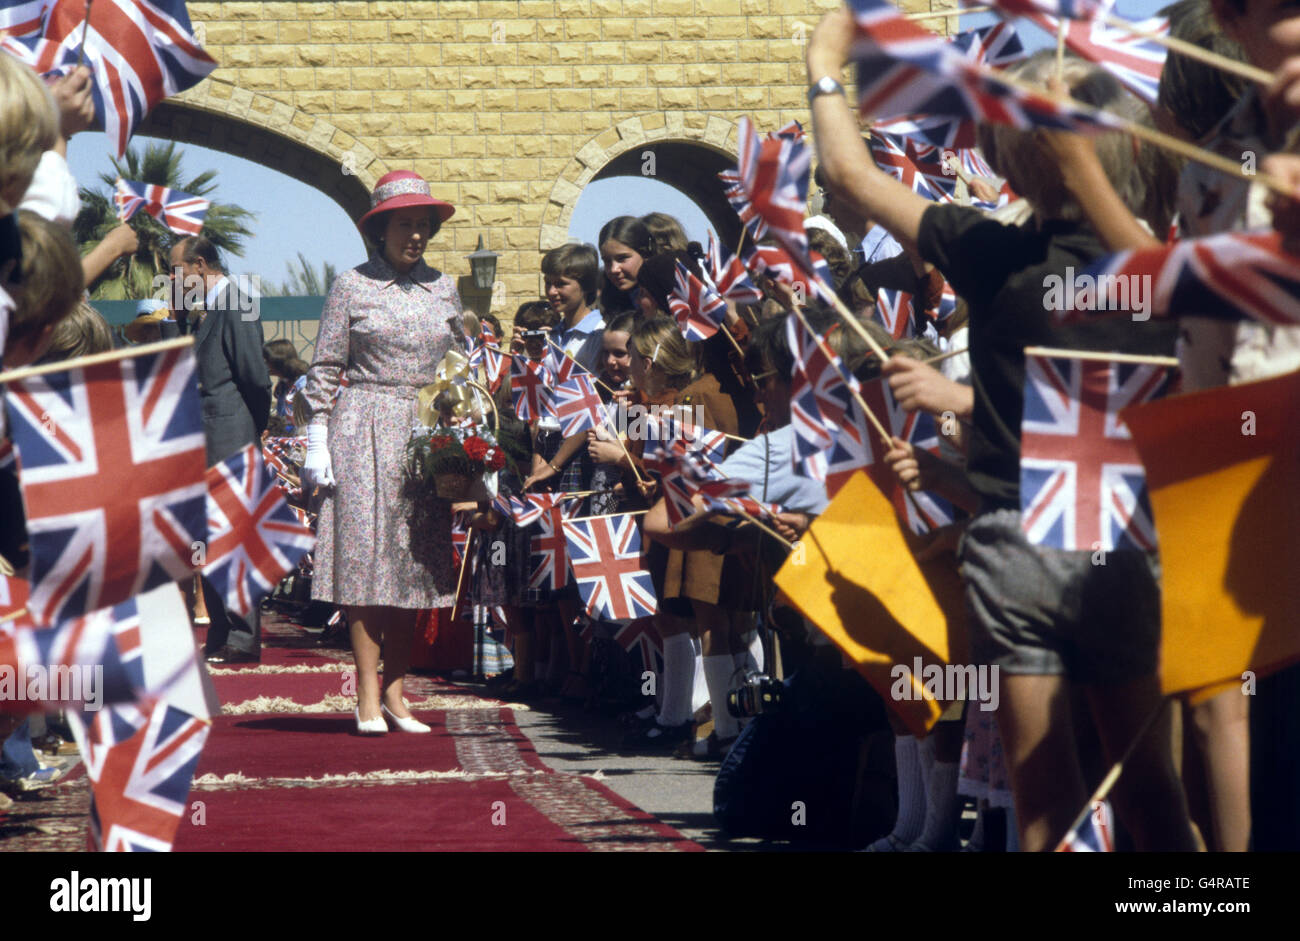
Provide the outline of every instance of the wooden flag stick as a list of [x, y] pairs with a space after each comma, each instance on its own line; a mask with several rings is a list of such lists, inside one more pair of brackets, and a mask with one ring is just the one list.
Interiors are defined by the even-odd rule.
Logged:
[[456, 621], [459, 611], [461, 594], [461, 590], [467, 568], [476, 530], [469, 528], [459, 570], [456, 591], [454, 596], [453, 607], [448, 620]]
[[[1110, 14], [1098, 18], [1104, 24], [1150, 41], [1187, 57], [1265, 85], [1271, 84], [1273, 77], [1271, 73], [1241, 61], [1223, 56], [1195, 44], [1169, 36], [1142, 29], [1138, 25]], [[912, 21], [995, 11], [989, 6], [972, 6], [948, 11], [937, 11], [902, 14], [904, 19]]]
[[1024, 355], [1030, 355], [1069, 359], [1144, 364], [1175, 367], [1179, 366], [1179, 359], [1172, 357], [1099, 351], [1086, 351], [1033, 346], [1024, 348]]
[[1058, 81], [1064, 82], [1064, 63], [1068, 22], [1066, 18], [1062, 17], [1058, 20], [1056, 42], [1056, 74]]
[[1195, 44], [1174, 37], [1151, 32], [1118, 17], [1108, 14], [1100, 18], [1105, 25], [1126, 31], [1130, 34], [1149, 40], [1187, 57], [1265, 85], [1271, 84], [1273, 77], [1271, 73], [1247, 63], [1218, 54]]
[[925, 365], [931, 365], [956, 356], [964, 354], [969, 352], [969, 347], [955, 349], [930, 357], [922, 361]]
[[[888, 447], [892, 447], [892, 437], [886, 429], [883, 424], [866, 403], [858, 391], [850, 386], [849, 389], [854, 399]], [[794, 313], [804, 327], [814, 338], [822, 355], [830, 359], [838, 358], [826, 345], [824, 340], [808, 322], [801, 309], [795, 306]]]
[[787, 540], [773, 529], [762, 522], [757, 518], [749, 514], [738, 514], [744, 519], [746, 523], [756, 526], [762, 531], [780, 542], [792, 552], [795, 550], [795, 545]]
[[77, 66], [78, 68], [82, 66], [84, 62], [85, 45], [88, 34], [93, 0], [86, 0], [85, 13], [85, 24], [83, 30], [83, 37], [79, 48]]
[[565, 518], [565, 521], [571, 522], [610, 518], [621, 516], [633, 516], [642, 515], [649, 512], [649, 509], [642, 509], [606, 514], [596, 515], [581, 517]]
[[1056, 846], [1056, 851], [1062, 851], [1066, 844], [1070, 835], [1078, 828], [1091, 813], [1095, 804], [1106, 799], [1124, 770], [1124, 766], [1164, 711], [1170, 700], [1166, 696], [1149, 715], [1119, 761], [1114, 764], [1107, 774]]
[[827, 289], [826, 293], [837, 313], [846, 324], [857, 333], [860, 338], [864, 340], [870, 350], [884, 362], [888, 361], [890, 357], [839, 297], [834, 292], [829, 290], [829, 286], [823, 286]]
[[2, 616], [0, 616], [0, 623], [6, 623], [10, 621], [18, 619], [27, 613], [27, 608], [23, 607]]
[[36, 376], [60, 372], [176, 349], [192, 346], [195, 338], [189, 335], [144, 345], [102, 352], [37, 366], [23, 367], [0, 373], [0, 383], [12, 382]]
[[1260, 183], [1280, 194], [1290, 197], [1294, 195], [1292, 187], [1275, 177], [1262, 172], [1246, 175], [1239, 163], [1164, 133], [1066, 96], [1056, 94], [1018, 78], [998, 71], [984, 65], [976, 65], [972, 67], [992, 81], [998, 82], [1024, 92], [1049, 99], [1060, 105], [1072, 108], [1090, 116], [1104, 116], [1115, 130], [1123, 130], [1134, 136], [1240, 179]]

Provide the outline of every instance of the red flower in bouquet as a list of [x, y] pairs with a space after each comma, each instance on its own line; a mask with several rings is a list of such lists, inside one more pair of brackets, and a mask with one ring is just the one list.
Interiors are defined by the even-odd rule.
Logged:
[[498, 448], [492, 448], [485, 457], [485, 465], [489, 470], [496, 471], [504, 467], [505, 463], [505, 457], [503, 452]]
[[484, 440], [476, 436], [468, 436], [464, 443], [464, 449], [467, 456], [471, 461], [478, 462], [483, 462], [491, 447]]
[[448, 446], [452, 440], [450, 436], [443, 435], [439, 436], [431, 436], [429, 443], [430, 449], [436, 451]]

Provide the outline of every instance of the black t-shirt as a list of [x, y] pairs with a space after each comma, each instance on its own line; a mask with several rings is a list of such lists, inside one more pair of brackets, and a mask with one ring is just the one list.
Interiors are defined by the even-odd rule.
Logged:
[[1039, 226], [1016, 227], [997, 222], [978, 210], [952, 204], [928, 207], [922, 218], [918, 242], [919, 253], [941, 271], [956, 293], [968, 302], [974, 412], [967, 458], [967, 476], [987, 510], [1004, 507], [1019, 508], [1019, 451], [1025, 377], [1023, 349], [1028, 346], [1165, 355], [1173, 355], [1177, 324], [1156, 320], [1136, 321], [1123, 312], [1082, 325], [1057, 327], [1046, 305], [1048, 275], [1077, 276], [1106, 249], [1085, 223], [1054, 220]]

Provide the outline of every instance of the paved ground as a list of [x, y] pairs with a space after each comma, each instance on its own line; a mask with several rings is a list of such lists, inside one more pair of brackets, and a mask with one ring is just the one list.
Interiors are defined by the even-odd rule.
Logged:
[[[716, 830], [712, 812], [713, 790], [719, 763], [674, 758], [671, 751], [651, 753], [622, 750], [623, 731], [614, 718], [590, 714], [575, 705], [565, 705], [556, 700], [545, 700], [515, 712], [516, 721], [544, 761], [556, 770], [585, 774], [599, 773], [604, 784], [629, 801], [711, 850], [749, 850], [778, 848], [782, 845], [753, 839], [729, 840]], [[468, 684], [479, 689], [482, 684]]]

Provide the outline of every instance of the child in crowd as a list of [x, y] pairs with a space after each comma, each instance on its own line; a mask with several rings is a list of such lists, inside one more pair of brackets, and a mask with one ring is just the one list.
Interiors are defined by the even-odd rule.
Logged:
[[[1300, 116], [1287, 94], [1300, 67], [1300, 17], [1267, 0], [1183, 0], [1167, 8], [1173, 35], [1280, 75], [1268, 93], [1217, 69], [1171, 53], [1159, 89], [1161, 119], [1183, 136], [1234, 161], [1283, 149]], [[1204, 838], [1213, 850], [1244, 851], [1251, 842], [1251, 793], [1266, 805], [1255, 812], [1272, 823], [1257, 833], [1255, 848], [1300, 845], [1300, 809], [1294, 777], [1279, 772], [1276, 748], [1286, 735], [1279, 717], [1295, 710], [1300, 691], [1300, 668], [1292, 667], [1259, 688], [1253, 704], [1265, 716], [1254, 724], [1270, 725], [1270, 734], [1251, 748], [1250, 697], [1241, 695], [1238, 683], [1227, 684], [1223, 692], [1187, 707], [1193, 749], [1203, 757], [1209, 816]], [[1179, 311], [1178, 351], [1183, 389], [1189, 391], [1262, 379], [1300, 369], [1300, 328], [1198, 316], [1196, 311]], [[1177, 184], [1176, 201], [1181, 237], [1195, 237], [1268, 226], [1267, 192], [1247, 176], [1234, 176], [1188, 161]], [[1112, 251], [1157, 246], [1163, 233], [1144, 228], [1098, 169], [1097, 157], [1087, 142], [1072, 135], [1050, 135], [1049, 140], [1061, 164], [1063, 183]]]
[[[1002, 692], [998, 721], [1015, 794], [1021, 846], [1029, 850], [1050, 849], [1066, 834], [1087, 797], [1069, 712], [1071, 683], [1083, 685], [1107, 755], [1113, 760], [1122, 755], [1162, 704], [1156, 668], [1159, 622], [1158, 589], [1150, 557], [1140, 552], [1111, 553], [1105, 567], [1092, 565], [1091, 553], [1050, 550], [1029, 543], [1021, 532], [1019, 506], [1019, 429], [1023, 404], [1025, 345], [1157, 353], [1170, 349], [1172, 337], [1159, 327], [1119, 320], [1057, 329], [1043, 303], [1043, 278], [1071, 267], [1082, 268], [1105, 249], [1061, 184], [1061, 174], [1031, 134], [1003, 127], [992, 128], [994, 166], [1035, 208], [1034, 224], [1021, 228], [1005, 227], [970, 208], [932, 204], [873, 167], [844, 99], [823, 95], [813, 100], [814, 136], [826, 181], [836, 192], [939, 270], [969, 305], [975, 400], [966, 474], [981, 500], [980, 511], [967, 527], [960, 549], [976, 661], [1001, 666]], [[1140, 849], [1190, 850], [1195, 847], [1181, 787], [1172, 761], [1167, 713], [1158, 729], [1136, 745], [1113, 796], [1122, 820]], [[810, 80], [839, 74], [847, 58], [852, 25], [846, 9], [825, 16], [806, 51]], [[1129, 139], [1111, 133], [1095, 141], [1108, 177], [1138, 206], [1140, 185]], [[1141, 105], [1090, 67], [1067, 59], [1063, 76], [1069, 89], [1087, 82], [1101, 107], [1129, 115]], [[1049, 53], [1012, 68], [1019, 78], [1043, 85], [1055, 67]]]
[[591, 306], [597, 302], [600, 278], [600, 263], [595, 248], [585, 244], [567, 244], [544, 254], [542, 261], [546, 298], [560, 318], [552, 342], [590, 372], [596, 372], [601, 348], [601, 334], [605, 325], [600, 311]]

